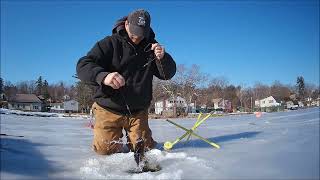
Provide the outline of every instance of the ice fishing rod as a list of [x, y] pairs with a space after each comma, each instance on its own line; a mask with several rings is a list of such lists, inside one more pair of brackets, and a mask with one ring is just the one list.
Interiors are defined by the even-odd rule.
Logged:
[[[164, 79], [164, 80], [168, 80], [168, 79], [165, 74], [164, 71], [162, 63], [160, 59], [160, 58], [155, 55], [154, 55], [155, 57], [150, 61], [149, 61], [145, 64], [144, 64], [142, 68], [144, 68], [153, 62], [157, 60], [159, 61], [160, 66], [160, 70], [163, 75]], [[174, 96], [173, 92], [174, 91], [170, 90], [168, 82], [166, 83], [167, 85], [167, 87], [163, 86], [163, 88], [164, 88], [166, 92], [170, 93], [173, 98]], [[145, 53], [153, 51], [152, 49], [151, 51], [152, 43], [150, 43], [144, 48], [144, 52], [147, 52]]]
[[[159, 57], [156, 56], [142, 66], [140, 70], [144, 69], [147, 66], [156, 60], [159, 59], [160, 67], [161, 70], [160, 70], [164, 77], [164, 80], [169, 80], [166, 77], [165, 73], [164, 72], [162, 63]], [[129, 106], [127, 102], [124, 94], [121, 90], [120, 88], [119, 91], [121, 95], [127, 110], [130, 116], [132, 116], [132, 114]], [[152, 44], [153, 43], [148, 43], [148, 45], [144, 48], [144, 52], [149, 53], [147, 52], [151, 52], [154, 50], [151, 50]], [[168, 90], [169, 88], [164, 87], [167, 92], [171, 92], [173, 96], [173, 91]]]
[[132, 114], [129, 106], [126, 100], [124, 95], [121, 90], [120, 88], [119, 91], [122, 97], [127, 110], [130, 116], [132, 116]]

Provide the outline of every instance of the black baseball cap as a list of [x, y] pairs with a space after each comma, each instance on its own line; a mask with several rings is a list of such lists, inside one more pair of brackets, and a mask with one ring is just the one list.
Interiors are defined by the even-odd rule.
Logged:
[[134, 11], [129, 14], [127, 19], [129, 23], [129, 32], [133, 34], [140, 37], [148, 37], [150, 32], [150, 23], [151, 21], [150, 14], [146, 11], [142, 9], [140, 9]]

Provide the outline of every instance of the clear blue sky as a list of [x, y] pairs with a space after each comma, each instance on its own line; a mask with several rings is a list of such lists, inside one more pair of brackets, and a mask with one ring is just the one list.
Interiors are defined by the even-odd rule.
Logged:
[[115, 21], [135, 9], [144, 8], [148, 10], [153, 18], [151, 24], [156, 34], [157, 39], [175, 59], [178, 64], [197, 64], [201, 67], [201, 71], [213, 77], [225, 76], [233, 85], [252, 86], [255, 82], [259, 82], [270, 85], [277, 79], [284, 84], [295, 84], [297, 76], [303, 76], [306, 82], [319, 85], [319, 1], [303, 0], [299, 1], [216, 1], [212, 2], [206, 1], [195, 2], [191, 1], [156, 2], [140, 1], [113, 1], [109, 2], [97, 1], [93, 2], [89, 1], [60, 1], [56, 2], [44, 1], [1, 1], [1, 77], [14, 83], [26, 80], [36, 80], [40, 75], [51, 84], [62, 81], [69, 83], [75, 82], [73, 76], [78, 59], [86, 54], [97, 41], [111, 34], [111, 29]]

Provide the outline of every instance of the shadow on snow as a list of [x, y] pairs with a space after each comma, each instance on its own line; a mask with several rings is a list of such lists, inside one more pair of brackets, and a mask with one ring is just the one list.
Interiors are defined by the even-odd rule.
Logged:
[[[253, 131], [251, 132], [245, 132], [234, 134], [232, 134], [220, 136], [215, 137], [207, 138], [208, 140], [217, 144], [225, 142], [230, 141], [241, 139], [245, 139], [254, 137], [261, 133], [262, 132], [257, 131]], [[181, 141], [179, 143], [175, 144], [174, 149], [182, 148], [187, 147], [207, 148], [212, 147], [212, 146], [200, 139], [194, 136], [193, 136], [188, 140], [190, 141], [186, 141], [187, 138], [185, 138]], [[200, 133], [196, 133], [199, 134], [201, 137], [201, 134]], [[159, 144], [163, 145], [163, 142]], [[202, 137], [206, 138], [205, 136]], [[173, 139], [172, 141], [174, 141]]]
[[1, 137], [1, 144], [0, 148], [1, 158], [1, 173], [7, 173], [25, 176], [38, 177], [45, 179], [47, 179], [50, 174], [59, 170], [57, 167], [54, 167], [54, 162], [47, 160], [44, 156], [37, 148], [39, 146], [46, 146], [46, 144], [33, 143], [28, 140], [24, 139], [10, 138], [5, 137], [5, 138]]

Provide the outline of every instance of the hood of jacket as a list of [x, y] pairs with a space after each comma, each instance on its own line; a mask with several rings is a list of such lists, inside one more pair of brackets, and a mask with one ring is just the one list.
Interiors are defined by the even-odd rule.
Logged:
[[[126, 34], [125, 25], [125, 21], [127, 20], [127, 16], [125, 16], [120, 19], [116, 21], [115, 25], [114, 25], [112, 30], [112, 34], [119, 34], [121, 36], [126, 36], [127, 32]], [[146, 38], [148, 41], [152, 40], [150, 41], [154, 40], [155, 36], [155, 34], [152, 28], [151, 29], [149, 35], [150, 36]]]

